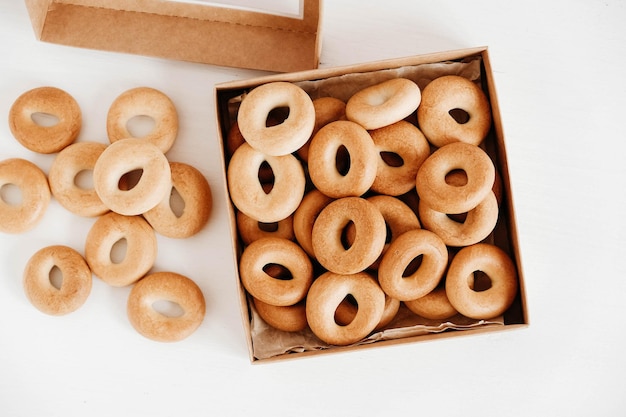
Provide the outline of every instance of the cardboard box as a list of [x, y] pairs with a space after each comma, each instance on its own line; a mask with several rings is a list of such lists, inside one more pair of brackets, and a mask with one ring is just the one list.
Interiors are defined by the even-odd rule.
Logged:
[[[482, 86], [490, 101], [493, 123], [491, 131], [481, 146], [485, 149], [492, 158], [502, 178], [503, 198], [498, 225], [490, 237], [490, 241], [506, 251], [516, 265], [519, 279], [519, 287], [515, 301], [503, 316], [494, 320], [474, 322], [456, 318], [449, 319], [455, 323], [434, 323], [427, 321], [411, 322], [408, 327], [402, 324], [399, 331], [392, 329], [387, 336], [380, 332], [357, 344], [343, 347], [331, 346], [312, 346], [306, 329], [302, 334], [286, 335], [282, 332], [272, 332], [262, 340], [262, 332], [269, 329], [261, 325], [247, 294], [238, 277], [243, 324], [247, 335], [251, 361], [256, 363], [291, 358], [297, 358], [332, 352], [342, 352], [369, 347], [377, 347], [497, 331], [523, 328], [529, 324], [524, 285], [524, 278], [519, 249], [514, 207], [510, 184], [504, 134], [487, 47], [475, 48], [424, 55], [342, 67], [275, 75], [244, 81], [239, 81], [216, 85], [217, 116], [225, 173], [228, 162], [225, 148], [229, 130], [236, 120], [237, 109], [243, 94], [259, 85], [275, 81], [288, 81], [301, 86], [313, 99], [327, 95], [332, 91], [345, 100], [356, 91], [385, 79], [401, 75], [415, 80], [421, 89], [431, 80], [441, 75], [454, 73], [474, 79]], [[237, 235], [236, 210], [229, 198], [228, 203], [236, 265], [244, 247]], [[288, 337], [293, 346], [281, 345], [284, 337]], [[261, 356], [258, 347], [259, 343], [265, 344]], [[224, 186], [228, 197], [228, 185], [225, 178]]]
[[152, 56], [185, 61], [280, 72], [297, 71], [318, 68], [320, 50], [321, 0], [305, 0], [300, 3], [300, 16], [287, 16], [200, 3], [196, 4], [165, 0], [140, 0], [131, 2], [124, 0], [25, 0], [36, 37], [42, 41], [87, 48]]

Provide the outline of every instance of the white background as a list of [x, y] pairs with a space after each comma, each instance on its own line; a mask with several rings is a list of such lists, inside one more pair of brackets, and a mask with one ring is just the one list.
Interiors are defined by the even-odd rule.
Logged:
[[156, 270], [174, 270], [199, 282], [207, 301], [207, 315], [200, 329], [189, 338], [173, 345], [147, 341], [132, 329], [124, 313], [128, 289], [113, 289], [96, 279], [89, 299], [80, 310], [66, 317], [47, 317], [29, 304], [20, 285], [24, 263], [40, 247], [60, 243], [82, 250], [86, 233], [93, 220], [70, 215], [54, 199], [37, 229], [21, 235], [0, 235], [0, 416], [173, 416], [228, 415], [365, 415], [526, 416], [617, 416], [626, 413], [626, 324], [626, 166], [624, 159], [626, 92], [626, 1], [542, 1], [510, 2], [484, 1], [326, 1], [324, 9], [322, 67], [483, 45], [490, 49], [506, 136], [531, 323], [527, 329], [317, 357], [263, 365], [250, 365], [240, 320], [216, 140], [213, 94], [214, 83], [256, 76], [258, 72], [72, 48], [36, 42], [23, 1], [13, 0], [0, 3], [0, 128], [0, 159], [24, 156], [48, 171], [53, 157], [30, 153], [13, 139], [6, 120], [12, 102], [24, 91], [44, 84], [63, 88], [77, 98], [85, 120], [79, 140], [106, 141], [106, 110], [117, 95], [130, 88], [144, 85], [158, 88], [173, 98], [181, 118], [180, 135], [168, 157], [198, 166], [213, 187], [214, 211], [209, 224], [199, 235], [181, 242], [160, 238]]

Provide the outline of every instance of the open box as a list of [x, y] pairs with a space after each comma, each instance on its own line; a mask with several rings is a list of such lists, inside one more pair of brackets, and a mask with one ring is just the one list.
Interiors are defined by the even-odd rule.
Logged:
[[295, 0], [298, 10], [292, 13], [273, 13], [239, 7], [227, 7], [227, 4], [238, 4], [235, 0], [218, 0], [211, 2], [204, 0], [140, 0], [130, 2], [126, 0], [25, 0], [36, 37], [42, 41], [86, 48], [151, 56], [218, 65], [280, 72], [297, 71], [317, 68], [320, 54], [321, 0]]
[[[491, 105], [492, 119], [491, 130], [481, 146], [491, 157], [501, 177], [503, 197], [498, 223], [488, 240], [508, 253], [517, 268], [519, 286], [515, 300], [503, 315], [492, 320], [472, 320], [458, 315], [442, 322], [423, 319], [401, 307], [397, 317], [384, 330], [375, 332], [360, 342], [347, 346], [331, 346], [317, 340], [309, 328], [294, 334], [273, 329], [261, 320], [239, 278], [239, 260], [244, 246], [238, 235], [235, 206], [229, 198], [228, 204], [239, 287], [242, 316], [249, 347], [251, 362], [256, 363], [291, 358], [296, 358], [332, 352], [342, 352], [369, 347], [408, 343], [526, 327], [528, 322], [523, 273], [519, 249], [513, 200], [511, 192], [504, 135], [487, 47], [480, 47], [349, 66], [266, 76], [250, 80], [225, 83], [216, 86], [217, 117], [225, 172], [228, 164], [227, 137], [230, 129], [236, 120], [238, 107], [243, 96], [254, 87], [274, 81], [288, 81], [302, 87], [313, 99], [330, 95], [345, 101], [358, 90], [386, 79], [401, 76], [414, 80], [422, 90], [433, 79], [442, 75], [452, 74], [461, 75], [478, 83], [486, 94]], [[224, 187], [229, 197], [227, 179], [225, 175]]]

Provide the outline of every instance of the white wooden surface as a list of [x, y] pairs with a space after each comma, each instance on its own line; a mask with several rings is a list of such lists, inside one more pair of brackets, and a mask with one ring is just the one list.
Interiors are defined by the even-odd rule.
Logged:
[[626, 181], [624, 112], [626, 108], [626, 1], [497, 1], [326, 1], [324, 9], [322, 67], [332, 66], [481, 45], [489, 45], [505, 128], [526, 280], [531, 326], [525, 330], [385, 348], [257, 366], [249, 365], [238, 308], [215, 135], [213, 84], [255, 76], [258, 72], [63, 47], [35, 41], [23, 1], [13, 0], [0, 3], [0, 128], [0, 158], [21, 157], [31, 159], [47, 171], [53, 159], [27, 151], [12, 138], [6, 120], [11, 104], [20, 93], [39, 85], [53, 85], [69, 91], [81, 105], [85, 123], [79, 140], [106, 141], [105, 114], [114, 97], [129, 88], [145, 85], [161, 89], [175, 101], [181, 117], [180, 137], [168, 157], [197, 165], [213, 186], [215, 205], [210, 223], [197, 237], [179, 242], [161, 238], [156, 270], [174, 270], [197, 280], [207, 298], [207, 317], [198, 332], [178, 344], [161, 344], [142, 338], [130, 326], [125, 315], [126, 289], [112, 289], [96, 279], [90, 298], [78, 312], [62, 318], [45, 316], [28, 304], [20, 285], [24, 264], [37, 248], [54, 243], [81, 248], [92, 220], [76, 218], [53, 201], [39, 227], [25, 235], [0, 235], [0, 416], [94, 416], [307, 415], [386, 416], [396, 412], [418, 415], [543, 416], [618, 416], [626, 411], [625, 299], [626, 291]]

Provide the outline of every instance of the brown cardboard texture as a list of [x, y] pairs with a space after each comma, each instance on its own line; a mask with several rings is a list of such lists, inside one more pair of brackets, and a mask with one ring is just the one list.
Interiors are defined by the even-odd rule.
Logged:
[[[256, 309], [251, 295], [247, 292], [240, 279], [239, 260], [246, 246], [241, 237], [237, 221], [238, 210], [230, 199], [228, 179], [225, 174], [224, 184], [229, 212], [243, 323], [252, 363], [304, 357], [334, 352], [344, 352], [371, 347], [377, 347], [523, 328], [529, 324], [524, 281], [512, 193], [509, 176], [505, 139], [487, 47], [479, 47], [342, 67], [272, 75], [250, 80], [225, 83], [216, 86], [216, 95], [219, 136], [223, 153], [223, 169], [226, 174], [233, 147], [228, 144], [229, 133], [236, 124], [239, 105], [249, 91], [260, 85], [276, 81], [285, 81], [297, 84], [314, 100], [321, 97], [330, 96], [346, 101], [356, 92], [366, 87], [394, 77], [402, 77], [412, 79], [422, 91], [429, 82], [438, 77], [450, 74], [460, 75], [477, 83], [485, 93], [491, 106], [492, 125], [489, 133], [480, 146], [491, 158], [499, 174], [502, 194], [498, 220], [493, 232], [483, 241], [497, 246], [506, 252], [517, 270], [518, 286], [515, 300], [501, 316], [485, 320], [470, 319], [459, 314], [444, 320], [428, 320], [412, 312], [402, 303], [394, 319], [384, 327], [375, 330], [359, 342], [346, 346], [331, 345], [318, 339], [309, 328], [294, 332], [279, 331], [265, 323]], [[410, 197], [414, 190], [401, 197], [417, 214], [417, 196]], [[404, 120], [419, 125], [415, 112]], [[457, 248], [450, 247], [451, 254]], [[306, 161], [301, 158], [302, 164], [306, 166]], [[324, 272], [321, 268], [316, 275]]]
[[281, 72], [298, 71], [317, 68], [320, 54], [321, 0], [304, 0], [301, 4], [301, 18], [211, 5], [186, 3], [163, 0], [139, 0], [130, 2], [125, 0], [25, 0], [36, 37], [42, 41], [72, 46], [226, 66]]

